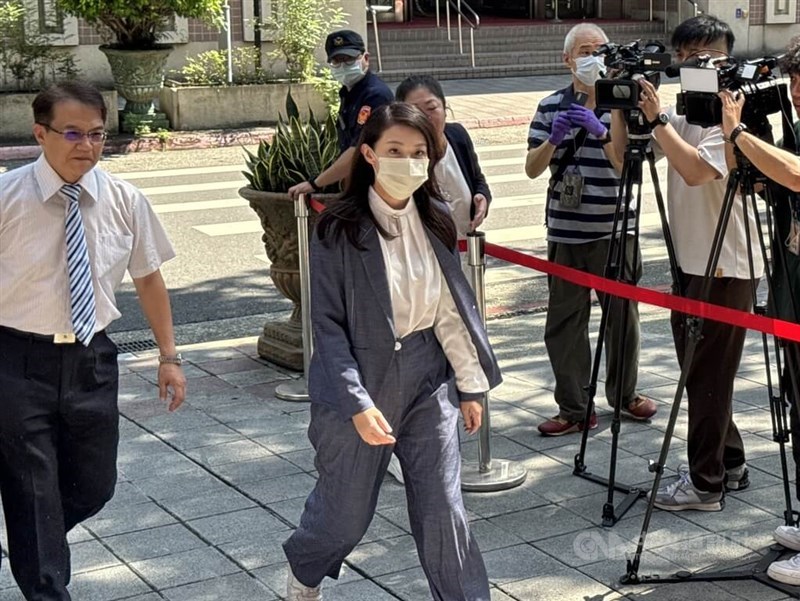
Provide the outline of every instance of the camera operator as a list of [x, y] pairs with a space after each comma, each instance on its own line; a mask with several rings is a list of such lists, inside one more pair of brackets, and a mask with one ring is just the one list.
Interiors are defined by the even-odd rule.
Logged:
[[[749, 483], [743, 443], [732, 416], [733, 383], [741, 357], [746, 330], [705, 319], [686, 382], [689, 415], [688, 432], [688, 466], [679, 467], [677, 480], [658, 489], [655, 506], [672, 511], [688, 510], [719, 511], [724, 507], [724, 490], [743, 490]], [[685, 297], [700, 298], [704, 283], [704, 275], [724, 198], [728, 173], [724, 140], [720, 126], [705, 128], [691, 124], [672, 109], [662, 111], [656, 87], [642, 78], [639, 108], [652, 130], [654, 149], [667, 157], [669, 163], [667, 195], [670, 225], [679, 267], [678, 292]], [[745, 242], [745, 226], [740, 203], [736, 204], [725, 234], [718, 264], [709, 288], [708, 302], [746, 311], [751, 311], [751, 280]], [[714, 16], [703, 15], [686, 20], [674, 30], [671, 41], [677, 60], [683, 62], [703, 55], [726, 56], [733, 50], [734, 36], [729, 26]], [[682, 366], [689, 339], [686, 315], [673, 311], [671, 322], [678, 361]], [[615, 114], [612, 128], [617, 145], [625, 144], [625, 122], [621, 114]], [[756, 240], [758, 235], [751, 210], [749, 227], [751, 239]], [[754, 257], [757, 278], [763, 270], [760, 256]]]
[[[610, 111], [596, 110], [595, 83], [605, 68], [602, 57], [593, 56], [593, 52], [609, 40], [598, 25], [584, 23], [573, 27], [565, 38], [563, 59], [572, 72], [572, 84], [541, 100], [530, 128], [525, 170], [532, 180], [549, 168], [552, 174], [547, 194], [546, 217], [549, 260], [599, 275], [604, 273], [613, 223], [621, 163], [613, 148], [609, 134]], [[598, 427], [594, 413], [588, 426], [584, 423], [588, 397], [586, 388], [591, 372], [591, 351], [589, 342], [590, 290], [552, 277], [548, 280], [549, 294], [545, 341], [556, 382], [555, 398], [559, 414], [537, 426], [542, 435], [557, 436]], [[618, 385], [622, 388], [623, 413], [635, 419], [648, 419], [657, 411], [654, 402], [636, 393], [639, 349], [639, 319], [636, 304], [631, 302], [626, 323], [620, 323], [619, 311], [612, 309], [609, 316], [610, 340], [617, 340], [619, 329], [625, 328], [628, 342], [625, 357], [619, 357], [613, 344], [606, 349], [606, 392], [609, 402], [613, 403]], [[627, 270], [638, 282], [641, 272], [641, 262], [633, 266], [635, 243], [627, 244]], [[625, 361], [625, 382], [615, 382], [616, 366], [621, 361]], [[628, 231], [633, 231], [633, 219], [627, 222]]]
[[[773, 256], [772, 291], [774, 295], [770, 304], [776, 317], [793, 322], [800, 322], [800, 238], [800, 162], [800, 157], [788, 151], [770, 144], [740, 126], [742, 110], [746, 101], [745, 96], [726, 90], [720, 93], [723, 110], [722, 129], [732, 156], [734, 146], [765, 176], [783, 188], [773, 187], [775, 230], [772, 242]], [[795, 375], [800, 375], [797, 359], [800, 349], [797, 344], [787, 343], [784, 376], [791, 414], [793, 449], [798, 484], [800, 487], [800, 421], [798, 417], [798, 403], [788, 370], [793, 368]], [[790, 92], [796, 113], [800, 118], [800, 37], [796, 37], [790, 43], [781, 65], [782, 71], [790, 76]], [[792, 585], [800, 585], [800, 554], [788, 560], [773, 562], [767, 572], [772, 579]], [[774, 533], [775, 539], [787, 548], [800, 551], [800, 529], [793, 526], [779, 526]], [[794, 140], [784, 140], [782, 145], [796, 150], [800, 132], [800, 120], [794, 123]], [[781, 247], [785, 245], [785, 253]]]

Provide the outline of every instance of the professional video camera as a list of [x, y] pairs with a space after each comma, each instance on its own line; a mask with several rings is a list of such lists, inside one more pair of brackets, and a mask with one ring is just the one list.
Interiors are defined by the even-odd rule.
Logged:
[[665, 48], [660, 42], [651, 41], [642, 46], [640, 39], [625, 45], [607, 43], [599, 47], [593, 54], [597, 56], [605, 56], [605, 66], [614, 73], [612, 78], [598, 80], [595, 85], [597, 107], [603, 109], [637, 109], [641, 90], [637, 81], [643, 77], [657, 87], [660, 83], [660, 72], [671, 63], [671, 56], [664, 52]]
[[675, 70], [679, 71], [682, 90], [677, 99], [676, 110], [678, 114], [685, 115], [688, 122], [703, 127], [719, 125], [722, 119], [722, 105], [718, 93], [721, 89], [745, 94], [746, 100], [742, 113], [742, 121], [752, 130], [758, 132], [768, 125], [768, 115], [786, 110], [788, 106], [786, 84], [779, 81], [773, 71], [781, 58], [771, 56], [750, 60], [739, 60], [731, 56], [712, 58], [707, 54], [686, 63], [673, 66], [666, 70], [667, 75], [677, 74]]

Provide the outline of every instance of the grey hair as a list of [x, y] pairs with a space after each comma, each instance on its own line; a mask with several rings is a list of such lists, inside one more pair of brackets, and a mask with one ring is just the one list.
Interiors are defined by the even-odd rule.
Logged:
[[580, 23], [571, 28], [567, 34], [564, 41], [564, 54], [570, 54], [574, 47], [577, 37], [582, 34], [588, 33], [597, 34], [602, 38], [604, 43], [608, 42], [609, 40], [602, 28], [593, 23]]

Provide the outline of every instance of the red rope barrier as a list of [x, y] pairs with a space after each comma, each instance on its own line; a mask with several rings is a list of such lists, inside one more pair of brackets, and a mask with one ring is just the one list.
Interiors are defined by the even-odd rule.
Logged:
[[486, 254], [505, 261], [548, 274], [578, 285], [616, 296], [708, 319], [765, 333], [795, 342], [800, 342], [800, 324], [752, 314], [731, 308], [665, 293], [609, 279], [532, 256], [487, 242], [485, 246]]

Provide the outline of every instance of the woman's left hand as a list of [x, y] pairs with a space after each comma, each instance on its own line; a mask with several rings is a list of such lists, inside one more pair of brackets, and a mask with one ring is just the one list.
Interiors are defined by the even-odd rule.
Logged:
[[470, 223], [470, 230], [473, 231], [479, 227], [485, 219], [488, 207], [488, 202], [486, 198], [483, 194], [477, 194], [473, 197], [474, 213], [474, 217]]
[[482, 404], [478, 401], [465, 401], [460, 403], [460, 407], [464, 421], [465, 430], [470, 434], [477, 432], [481, 425], [483, 408]]

